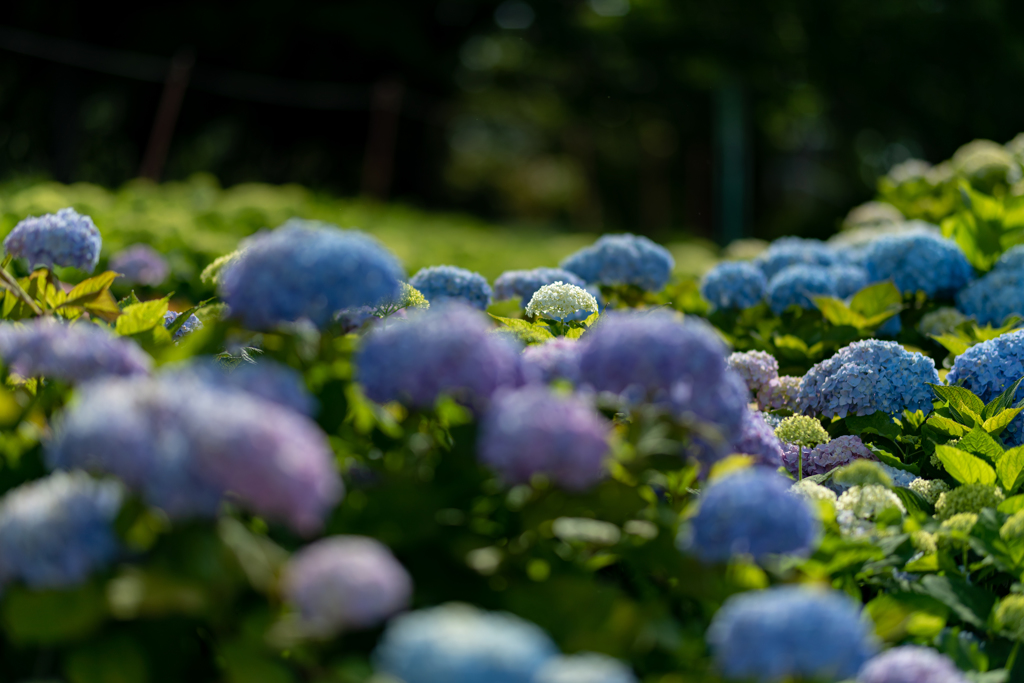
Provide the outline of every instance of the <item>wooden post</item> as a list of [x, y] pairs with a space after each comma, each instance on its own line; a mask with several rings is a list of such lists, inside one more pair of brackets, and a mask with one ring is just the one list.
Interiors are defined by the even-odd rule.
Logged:
[[391, 79], [379, 82], [373, 89], [370, 117], [370, 122], [364, 161], [362, 183], [362, 194], [381, 200], [387, 199], [392, 183], [399, 119], [404, 91], [403, 82]]
[[139, 176], [159, 182], [167, 157], [174, 130], [195, 59], [194, 51], [190, 48], [183, 48], [178, 50], [172, 59], [150, 136], [139, 172]]

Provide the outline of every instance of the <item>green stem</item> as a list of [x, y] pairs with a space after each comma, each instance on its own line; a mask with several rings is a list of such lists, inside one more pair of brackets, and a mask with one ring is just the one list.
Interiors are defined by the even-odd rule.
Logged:
[[798, 455], [798, 481], [802, 481], [802, 445], [798, 446], [799, 450]]
[[36, 316], [42, 316], [43, 312], [11, 274], [5, 269], [0, 268], [0, 285], [4, 286], [29, 307]]
[[1018, 640], [1014, 645], [1008, 658], [1004, 669], [1008, 672], [1011, 672], [1017, 655], [1021, 644]]

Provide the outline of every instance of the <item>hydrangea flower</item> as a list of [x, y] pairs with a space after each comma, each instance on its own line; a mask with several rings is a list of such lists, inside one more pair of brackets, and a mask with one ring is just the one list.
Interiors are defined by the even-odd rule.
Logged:
[[[971, 391], [987, 404], [1024, 375], [1024, 330], [1018, 330], [972, 346], [956, 358], [946, 380], [951, 385], [959, 385]], [[1024, 441], [1022, 430], [1024, 419], [1015, 417], [1000, 436], [1011, 446], [1021, 445]], [[1014, 400], [1018, 401], [1024, 398], [1024, 384], [1018, 390]]]
[[924, 291], [929, 298], [948, 297], [960, 290], [972, 278], [973, 270], [960, 248], [951, 240], [924, 232], [913, 232], [883, 237], [871, 244], [866, 255], [865, 266], [872, 281], [893, 280], [902, 293], [907, 294]]
[[841, 264], [829, 267], [826, 271], [828, 275], [833, 280], [837, 298], [845, 299], [852, 296], [869, 284], [870, 280], [867, 270], [857, 265]]
[[[917, 328], [920, 333], [926, 336], [938, 336], [951, 332], [959, 325], [970, 319], [955, 308], [949, 307], [941, 307], [923, 316], [920, 320]], [[964, 295], [975, 283], [971, 283], [958, 294], [958, 299]]]
[[302, 414], [312, 417], [318, 409], [317, 401], [310, 393], [301, 374], [289, 367], [264, 358], [256, 362], [244, 362], [232, 367], [209, 358], [193, 358], [191, 362], [164, 367], [162, 375], [176, 380], [180, 377], [188, 381], [196, 380], [208, 383], [215, 387], [240, 390], [259, 398], [288, 408]]
[[67, 588], [84, 582], [92, 572], [104, 568], [114, 561], [121, 548], [113, 525], [121, 507], [123, 492], [119, 484], [111, 481], [98, 481], [81, 472], [68, 473], [59, 472], [23, 485], [6, 493], [0, 500], [0, 583], [19, 580], [36, 589]]
[[471, 406], [482, 407], [499, 387], [520, 384], [521, 374], [517, 349], [504, 339], [491, 333], [488, 323], [476, 311], [457, 304], [432, 308], [411, 318], [407, 323], [374, 329], [365, 337], [356, 357], [356, 374], [368, 397], [377, 402], [402, 401], [416, 408], [430, 408], [442, 394], [449, 394]]
[[761, 302], [765, 297], [767, 290], [767, 281], [761, 269], [748, 262], [721, 262], [702, 277], [700, 288], [701, 295], [711, 304], [714, 309], [725, 310], [749, 308]]
[[758, 391], [756, 397], [760, 410], [790, 410], [795, 412], [798, 408], [798, 396], [802, 378], [794, 376], [782, 376], [772, 379]]
[[751, 393], [756, 394], [762, 390], [771, 380], [778, 378], [778, 362], [771, 354], [761, 351], [749, 351], [740, 353], [732, 353], [727, 360], [728, 366], [742, 377]]
[[862, 486], [852, 486], [838, 497], [836, 506], [838, 511], [848, 511], [858, 518], [864, 520], [873, 520], [884, 511], [891, 508], [895, 508], [902, 514], [906, 515], [906, 509], [898, 496], [885, 487], [877, 484], [871, 484]]
[[913, 547], [917, 552], [925, 555], [937, 552], [938, 547], [936, 541], [935, 535], [931, 533], [922, 530], [918, 530], [911, 533], [910, 541]]
[[978, 483], [974, 484], [965, 484], [940, 494], [935, 504], [935, 515], [937, 519], [944, 520], [961, 513], [977, 513], [986, 508], [996, 508], [1004, 499], [1004, 493], [996, 486]]
[[790, 493], [801, 497], [808, 502], [821, 501], [825, 501], [834, 505], [837, 501], [838, 496], [835, 492], [809, 479], [804, 479], [797, 482], [794, 482], [790, 489]]
[[931, 412], [933, 396], [929, 383], [939, 384], [939, 377], [933, 361], [920, 353], [906, 351], [899, 343], [865, 339], [841, 348], [833, 357], [814, 365], [801, 382], [799, 400], [801, 411], [828, 416], [867, 415], [880, 410], [890, 415], [899, 414], [904, 410]]
[[564, 259], [559, 266], [564, 269], [576, 274], [586, 282], [607, 285], [634, 285], [646, 291], [659, 291], [666, 286], [675, 263], [669, 251], [645, 237], [628, 234], [617, 235], [604, 235], [592, 245], [578, 251]]
[[498, 612], [486, 612], [468, 605], [451, 603], [400, 615], [389, 622], [373, 655], [376, 670], [407, 683], [530, 683], [539, 670], [559, 653], [551, 639], [537, 626], [511, 614]]
[[565, 269], [541, 267], [530, 270], [513, 270], [502, 273], [494, 282], [493, 295], [495, 301], [519, 299], [521, 306], [530, 301], [536, 291], [545, 285], [560, 282], [585, 288], [588, 283], [575, 274]]
[[1007, 271], [1020, 270], [1024, 269], [1024, 244], [1019, 244], [1011, 247], [1001, 255], [993, 268], [993, 271]]
[[298, 221], [285, 224], [273, 231], [256, 235], [246, 240], [239, 258], [226, 265], [218, 276], [219, 290], [232, 315], [252, 330], [271, 329], [280, 324], [306, 318], [318, 326], [329, 324], [339, 310], [364, 306], [374, 306], [398, 293], [402, 270], [396, 259], [372, 237], [356, 231], [347, 231], [331, 226]]
[[408, 606], [412, 591], [412, 579], [386, 546], [371, 538], [356, 536], [332, 536], [306, 546], [293, 555], [284, 569], [282, 591], [286, 600], [297, 607], [301, 625], [313, 635], [326, 636], [345, 630], [373, 627]]
[[581, 343], [573, 339], [561, 337], [543, 343], [529, 346], [525, 348], [522, 354], [523, 373], [527, 380], [548, 383], [558, 380], [565, 380], [575, 384], [579, 381], [580, 371]]
[[1019, 169], [1011, 153], [1002, 145], [990, 140], [979, 139], [965, 144], [955, 151], [950, 161], [956, 173], [968, 179], [972, 186], [990, 194], [995, 186], [1012, 182], [1010, 177], [1014, 170], [1019, 174]]
[[62, 266], [74, 267], [92, 273], [98, 261], [102, 242], [99, 231], [89, 216], [78, 214], [73, 208], [64, 208], [53, 214], [47, 214], [40, 217], [28, 217], [19, 222], [4, 240], [4, 246], [8, 254], [16, 258], [25, 258], [30, 268]]
[[65, 324], [46, 317], [15, 324], [7, 323], [0, 324], [0, 356], [14, 373], [24, 378], [42, 377], [72, 383], [80, 383], [110, 375], [118, 376], [150, 373], [152, 359], [131, 339], [114, 336], [104, 328], [85, 322]]
[[830, 277], [826, 269], [804, 265], [793, 265], [784, 269], [769, 280], [767, 293], [769, 304], [773, 312], [780, 315], [791, 306], [807, 309], [816, 309], [813, 298], [822, 297], [837, 297], [835, 281]]
[[638, 680], [628, 665], [617, 659], [601, 654], [589, 652], [584, 652], [573, 655], [552, 658], [540, 669], [532, 680], [532, 683], [638, 683]]
[[890, 489], [893, 485], [892, 479], [883, 468], [882, 464], [863, 459], [856, 459], [850, 463], [836, 469], [831, 481], [842, 488], [840, 493], [853, 486], [880, 485]]
[[1024, 595], [1012, 594], [1001, 599], [993, 613], [993, 622], [997, 630], [1004, 632], [1007, 636], [1018, 642], [1024, 642]]
[[[173, 340], [178, 341], [185, 336], [203, 327], [203, 323], [193, 314], [174, 332]], [[171, 311], [167, 311], [164, 315], [163, 323], [166, 328], [170, 328], [181, 314], [180, 312]]]
[[1024, 306], [1020, 303], [1024, 294], [1024, 269], [1003, 269], [992, 271], [981, 278], [966, 285], [956, 296], [957, 307], [967, 316], [975, 318], [980, 324], [1000, 324], [1010, 315], [1024, 316]]
[[971, 512], [964, 512], [955, 514], [944, 520], [935, 536], [936, 543], [938, 549], [956, 553], [963, 552], [969, 549], [969, 536], [978, 520], [978, 514]]
[[352, 315], [352, 311], [368, 310], [377, 317], [382, 318], [401, 312], [411, 310], [424, 310], [429, 309], [430, 303], [420, 291], [406, 282], [399, 282], [399, 290], [395, 296], [387, 298], [375, 307], [361, 307], [340, 312], [340, 315]]
[[151, 504], [175, 518], [214, 515], [225, 492], [257, 514], [286, 523], [301, 534], [319, 530], [326, 515], [342, 497], [343, 489], [327, 439], [314, 422], [294, 411], [237, 390], [214, 387], [205, 382], [170, 376], [109, 379], [87, 384], [66, 411], [63, 420], [46, 449], [46, 461], [52, 468], [77, 468], [116, 475]]
[[777, 683], [790, 678], [813, 680], [838, 680], [854, 676], [862, 666], [877, 650], [870, 623], [861, 618], [860, 606], [843, 593], [833, 590], [822, 590], [792, 585], [742, 593], [730, 597], [715, 615], [706, 635], [716, 664], [727, 678]]
[[910, 645], [905, 645], [888, 650], [868, 661], [857, 676], [856, 683], [967, 683], [967, 679], [957, 668], [950, 658], [929, 647]]
[[574, 396], [561, 396], [542, 386], [530, 385], [522, 389], [498, 392], [481, 424], [478, 451], [481, 461], [496, 470], [505, 482], [512, 484], [529, 482], [532, 476], [539, 473], [545, 474], [562, 487], [571, 490], [586, 490], [606, 476], [605, 460], [609, 452], [608, 436], [611, 426], [591, 405]]
[[119, 252], [111, 257], [109, 264], [109, 269], [121, 274], [125, 282], [156, 287], [163, 283], [170, 273], [170, 267], [166, 260], [160, 253], [150, 246], [145, 244], [135, 244]]
[[[857, 459], [877, 461], [877, 457], [865, 446], [860, 438], [854, 435], [846, 435], [835, 438], [830, 441], [803, 452], [803, 476], [810, 476], [824, 474], [838, 468], [849, 464]], [[798, 470], [798, 453], [796, 448], [783, 450], [782, 463], [790, 473], [796, 475]]]
[[775, 429], [776, 436], [783, 442], [807, 448], [813, 448], [821, 444], [826, 444], [830, 441], [830, 437], [819, 421], [813, 418], [801, 415], [795, 415], [783, 419], [779, 426]]
[[485, 310], [491, 304], [492, 290], [486, 279], [478, 273], [454, 266], [443, 265], [424, 268], [419, 271], [410, 279], [409, 284], [423, 294], [426, 299], [436, 305], [442, 303], [456, 301], [480, 310]]
[[782, 447], [772, 428], [766, 424], [760, 413], [746, 409], [740, 430], [739, 437], [732, 444], [732, 450], [738, 453], [755, 456], [757, 464], [778, 468], [782, 463]]
[[736, 436], [742, 434], [741, 429], [749, 411], [750, 395], [743, 380], [732, 370], [726, 369], [717, 382], [708, 387], [679, 381], [672, 389], [670, 406], [677, 418], [690, 429], [690, 438], [684, 454], [707, 465], [730, 452]]
[[822, 272], [824, 269], [817, 266], [831, 266], [840, 262], [836, 253], [827, 243], [816, 240], [808, 240], [790, 237], [778, 239], [755, 259], [754, 264], [759, 267], [769, 281], [786, 268], [795, 265], [802, 265], [813, 266], [807, 270]]
[[949, 484], [941, 480], [929, 480], [921, 478], [916, 478], [909, 484], [908, 488], [922, 496], [928, 503], [934, 505], [942, 494], [950, 490]]
[[803, 500], [788, 494], [790, 486], [787, 480], [767, 468], [755, 467], [714, 480], [702, 494], [697, 515], [691, 520], [692, 535], [685, 546], [704, 562], [725, 562], [736, 555], [750, 555], [757, 559], [772, 554], [807, 556], [816, 546], [820, 529], [818, 520]]
[[564, 320], [581, 311], [594, 313], [598, 311], [598, 305], [596, 299], [583, 288], [570, 284], [563, 283], [559, 281], [542, 287], [534, 293], [525, 310], [527, 316]]
[[1019, 510], [1008, 518], [1004, 523], [1000, 529], [1000, 536], [1004, 541], [1011, 542], [1018, 542], [1024, 540], [1024, 510]]

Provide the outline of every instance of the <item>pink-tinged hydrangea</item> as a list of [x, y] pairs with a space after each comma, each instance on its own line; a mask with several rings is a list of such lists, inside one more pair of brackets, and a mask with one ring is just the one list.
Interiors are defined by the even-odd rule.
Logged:
[[[803, 448], [803, 476], [809, 476], [823, 474], [848, 464], [857, 459], [877, 461], [878, 459], [864, 444], [860, 438], [854, 435], [846, 435], [832, 439], [829, 443], [821, 444], [812, 449]], [[783, 449], [782, 463], [791, 474], [796, 475], [798, 471], [798, 450], [796, 446], [785, 445]]]
[[562, 338], [557, 338], [541, 344], [527, 346], [522, 355], [523, 372], [527, 381], [533, 381], [548, 383], [558, 380], [565, 380], [574, 384], [578, 382], [582, 343], [572, 339]]
[[347, 630], [373, 627], [408, 607], [412, 591], [412, 579], [386, 546], [371, 538], [356, 536], [335, 536], [317, 541], [296, 552], [284, 569], [282, 591], [285, 599], [297, 608], [301, 626], [307, 633], [323, 637]]
[[[946, 378], [947, 383], [963, 386], [987, 403], [1003, 392], [1024, 375], [1024, 330], [1017, 330], [972, 346], [956, 358], [952, 368]], [[1024, 418], [1016, 416], [1000, 436], [1011, 446], [1021, 445], [1024, 441]], [[1024, 382], [1014, 397], [1014, 402], [1020, 401], [1024, 396]]]
[[795, 412], [798, 408], [798, 397], [802, 378], [794, 376], [780, 376], [772, 379], [758, 391], [756, 397], [760, 410], [790, 410]]
[[672, 255], [668, 250], [645, 237], [629, 234], [603, 235], [595, 243], [568, 256], [561, 262], [560, 267], [574, 273], [590, 284], [615, 285], [633, 285], [647, 291], [659, 291], [667, 285], [675, 264]]
[[534, 474], [544, 474], [561, 487], [575, 491], [589, 488], [606, 476], [605, 460], [609, 453], [608, 439], [610, 424], [589, 404], [577, 397], [558, 395], [545, 387], [531, 385], [521, 389], [502, 392], [496, 395], [481, 425], [478, 448], [481, 461], [498, 472], [506, 484], [528, 483]]
[[87, 272], [92, 272], [98, 261], [102, 241], [99, 231], [89, 216], [78, 214], [73, 208], [64, 208], [55, 213], [37, 217], [29, 217], [19, 222], [4, 240], [4, 246], [10, 256], [26, 259], [30, 268], [61, 266], [74, 267]]
[[24, 378], [40, 377], [71, 383], [80, 383], [106, 376], [121, 376], [150, 373], [152, 359], [133, 340], [113, 335], [105, 329], [89, 322], [61, 323], [49, 318], [40, 318], [21, 323], [0, 323], [0, 357], [12, 372]]
[[910, 645], [903, 645], [889, 650], [873, 658], [864, 665], [856, 679], [856, 683], [967, 683], [968, 679], [956, 666], [950, 658], [929, 647]]
[[109, 269], [119, 273], [125, 282], [156, 287], [163, 283], [170, 273], [170, 267], [166, 260], [160, 253], [150, 246], [145, 244], [135, 244], [119, 252], [111, 257], [109, 264]]
[[758, 464], [776, 468], [782, 464], [783, 451], [781, 443], [775, 434], [774, 429], [767, 424], [760, 413], [746, 409], [738, 437], [732, 444], [733, 452], [754, 456]]
[[724, 262], [718, 264], [703, 276], [700, 287], [701, 295], [717, 310], [728, 310], [749, 308], [759, 303], [766, 297], [767, 281], [762, 271], [756, 266], [747, 262]]
[[79, 469], [116, 475], [151, 504], [166, 511], [171, 517], [213, 516], [225, 494], [256, 514], [285, 523], [302, 534], [317, 531], [330, 511], [342, 497], [343, 489], [326, 436], [308, 417], [237, 390], [217, 389], [204, 382], [172, 377], [159, 378], [139, 377], [98, 381], [86, 385], [68, 409], [47, 448], [47, 462], [52, 468]]
[[773, 379], [778, 378], [778, 361], [770, 354], [762, 351], [735, 352], [729, 356], [727, 362], [729, 367], [740, 375], [746, 383], [748, 388], [752, 394], [757, 394]]
[[409, 284], [421, 293], [433, 305], [455, 302], [461, 303], [483, 311], [491, 304], [492, 290], [486, 279], [478, 273], [454, 266], [444, 265], [428, 267], [420, 270], [410, 279]]

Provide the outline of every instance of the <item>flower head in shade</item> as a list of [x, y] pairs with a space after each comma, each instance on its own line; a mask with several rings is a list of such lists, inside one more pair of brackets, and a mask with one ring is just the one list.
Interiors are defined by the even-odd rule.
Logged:
[[941, 480], [929, 480], [921, 478], [916, 478], [909, 484], [908, 488], [922, 496], [928, 503], [934, 505], [942, 494], [950, 490], [949, 484]]
[[40, 267], [69, 266], [91, 273], [98, 262], [102, 240], [99, 231], [89, 216], [78, 214], [73, 208], [64, 208], [55, 213], [37, 217], [29, 217], [19, 222], [4, 240], [4, 247], [11, 256], [26, 259], [30, 268]]
[[64, 324], [45, 317], [18, 324], [0, 323], [0, 356], [13, 372], [25, 378], [40, 377], [72, 383], [79, 383], [110, 375], [118, 376], [149, 373], [153, 360], [133, 340], [115, 336], [99, 326], [84, 322]]
[[853, 343], [841, 349], [832, 357], [813, 366], [801, 383], [799, 399], [802, 411], [829, 416], [866, 415], [878, 411], [892, 415], [899, 414], [905, 409], [912, 411], [921, 410], [926, 414], [932, 410], [933, 393], [929, 383], [940, 383], [934, 361], [920, 353], [909, 352], [896, 342], [866, 340]]
[[[860, 438], [854, 435], [838, 436], [826, 443], [818, 445], [809, 451], [805, 449], [803, 453], [803, 476], [809, 476], [823, 474], [861, 459], [872, 461], [877, 461], [877, 457], [865, 446]], [[797, 449], [787, 449], [783, 454], [782, 463], [790, 473], [796, 474], [798, 470], [798, 456]]]
[[950, 297], [962, 288], [971, 279], [973, 271], [965, 256], [956, 243], [951, 240], [927, 232], [913, 232], [883, 237], [869, 245], [865, 260], [865, 266], [872, 281], [893, 280], [900, 291], [906, 294], [924, 291], [929, 298]]
[[109, 269], [121, 273], [126, 282], [152, 286], [157, 286], [164, 282], [170, 273], [170, 267], [166, 260], [160, 253], [150, 246], [145, 244], [135, 244], [119, 252], [111, 257], [109, 264]]
[[789, 409], [795, 412], [798, 408], [798, 399], [801, 377], [791, 376], [780, 376], [772, 379], [758, 390], [756, 397], [760, 411]]
[[782, 463], [783, 454], [781, 444], [771, 427], [766, 424], [760, 413], [747, 409], [740, 429], [739, 436], [732, 444], [732, 450], [738, 453], [754, 456], [758, 464], [778, 468]]
[[867, 270], [857, 265], [835, 265], [827, 268], [826, 272], [834, 280], [836, 296], [844, 299], [852, 296], [869, 284], [870, 280]]
[[815, 309], [813, 299], [819, 297], [835, 297], [837, 294], [835, 282], [828, 273], [827, 269], [805, 265], [793, 265], [784, 269], [769, 280], [768, 287], [768, 300], [772, 311], [780, 315], [793, 305], [803, 309]]
[[877, 649], [869, 622], [861, 618], [860, 606], [843, 593], [833, 590], [822, 590], [792, 585], [742, 593], [730, 597], [714, 617], [706, 635], [717, 666], [727, 678], [776, 683], [791, 678], [810, 680], [838, 680], [854, 676]]
[[761, 302], [765, 297], [767, 289], [767, 281], [761, 269], [748, 262], [723, 262], [718, 264], [703, 276], [700, 287], [701, 294], [715, 309], [724, 310], [749, 308]]
[[776, 436], [783, 442], [812, 449], [820, 444], [825, 444], [830, 441], [830, 437], [819, 421], [813, 418], [801, 415], [795, 415], [783, 419], [779, 426], [775, 429]]
[[[972, 346], [956, 358], [946, 380], [951, 385], [959, 385], [973, 392], [986, 404], [1003, 392], [1024, 375], [1024, 330], [1018, 330]], [[1019, 416], [1013, 419], [1001, 436], [1009, 445], [1016, 446], [1024, 443], [1022, 432], [1024, 418]], [[1024, 383], [1013, 398], [1015, 402], [1024, 398]]]
[[[174, 332], [173, 339], [176, 341], [193, 332], [203, 327], [203, 323], [193, 314]], [[170, 328], [181, 314], [180, 312], [168, 311], [164, 315], [164, 326]]]
[[[917, 330], [922, 334], [928, 336], [938, 336], [951, 332], [959, 325], [966, 322], [969, 318], [953, 307], [941, 307], [921, 317]], [[958, 300], [966, 294], [975, 283], [971, 283], [958, 294]]]
[[114, 528], [114, 522], [120, 510], [123, 492], [118, 482], [98, 481], [81, 472], [68, 473], [59, 472], [13, 489], [0, 498], [0, 582], [19, 580], [34, 588], [66, 588], [83, 582], [93, 571], [104, 568], [116, 558], [120, 548]]
[[606, 476], [605, 460], [609, 452], [608, 436], [611, 426], [591, 405], [574, 396], [561, 396], [542, 386], [530, 385], [525, 388], [497, 393], [483, 420], [478, 443], [478, 453], [481, 461], [497, 471], [505, 482], [515, 484], [528, 482], [534, 474], [544, 473], [557, 484], [569, 490], [585, 490]]
[[420, 270], [410, 279], [409, 284], [422, 293], [424, 297], [434, 305], [455, 301], [484, 311], [491, 303], [492, 290], [486, 279], [482, 275], [459, 267], [445, 265], [425, 268]]
[[542, 267], [529, 270], [513, 270], [502, 273], [494, 282], [494, 300], [499, 301], [514, 299], [519, 299], [522, 306], [528, 303], [536, 291], [545, 285], [561, 282], [585, 288], [587, 283], [582, 278], [571, 272], [561, 268], [554, 268]]
[[517, 349], [504, 339], [491, 333], [489, 324], [480, 314], [463, 305], [436, 306], [411, 318], [407, 323], [375, 329], [365, 337], [356, 357], [357, 379], [363, 386], [367, 396], [376, 402], [402, 401], [416, 408], [431, 408], [442, 394], [449, 394], [471, 406], [482, 407], [499, 387], [519, 385], [521, 372]]
[[756, 394], [772, 380], [778, 377], [778, 362], [771, 354], [761, 351], [750, 351], [739, 353], [732, 353], [727, 360], [728, 366], [742, 377], [751, 393]]
[[598, 311], [598, 305], [596, 299], [583, 288], [570, 284], [563, 283], [559, 281], [542, 287], [534, 293], [525, 310], [527, 316], [557, 319], [563, 320], [581, 311], [593, 313]]
[[1014, 594], [1003, 598], [996, 607], [993, 613], [993, 622], [997, 630], [1001, 631], [1014, 640], [1020, 642], [1024, 642], [1024, 595]]
[[828, 245], [822, 241], [790, 237], [777, 239], [767, 250], [763, 252], [755, 259], [754, 264], [761, 269], [765, 276], [769, 281], [784, 269], [794, 265], [811, 265], [813, 270], [825, 270], [821, 266], [830, 266], [839, 263], [838, 254]]
[[967, 679], [959, 670], [950, 658], [929, 647], [910, 645], [903, 645], [889, 650], [875, 657], [865, 664], [856, 679], [856, 683], [967, 683]]
[[238, 390], [219, 389], [198, 380], [170, 376], [112, 379], [86, 384], [67, 411], [46, 451], [48, 465], [55, 468], [77, 468], [116, 475], [146, 500], [175, 518], [214, 515], [225, 493], [259, 515], [284, 522], [300, 533], [314, 532], [344, 493], [327, 438], [308, 417]]
[[687, 549], [706, 562], [724, 562], [736, 555], [750, 555], [757, 559], [773, 554], [806, 555], [812, 552], [817, 543], [820, 527], [816, 517], [802, 499], [789, 495], [790, 482], [770, 469], [755, 467], [714, 480], [701, 496], [697, 515], [691, 520], [692, 532]]
[[978, 513], [985, 508], [996, 508], [1005, 498], [1004, 494], [998, 487], [979, 483], [965, 484], [940, 494], [935, 504], [935, 514], [937, 519], [944, 520], [961, 513]]
[[532, 683], [638, 683], [638, 680], [628, 665], [617, 659], [601, 654], [589, 652], [585, 652], [567, 656], [553, 658], [544, 665], [532, 680]]
[[537, 626], [511, 614], [498, 612], [486, 612], [470, 605], [450, 603], [401, 615], [389, 622], [373, 655], [376, 670], [408, 683], [530, 683], [541, 667], [558, 654], [557, 649], [549, 637]]
[[[1024, 296], [1024, 269], [1005, 268], [993, 270], [981, 278], [966, 285], [956, 296], [957, 307], [967, 316], [976, 318], [980, 324], [1000, 324], [1010, 315], [1024, 316], [1024, 306], [1021, 301]], [[967, 317], [962, 316], [961, 322]]]
[[593, 244], [574, 253], [563, 260], [560, 266], [582, 278], [585, 282], [608, 285], [634, 285], [646, 291], [660, 291], [667, 284], [675, 263], [669, 251], [645, 237], [628, 234], [615, 235], [604, 235]]
[[580, 370], [581, 343], [573, 339], [561, 338], [556, 338], [543, 343], [526, 347], [522, 354], [523, 371], [527, 380], [548, 383], [557, 380], [565, 380], [574, 384], [578, 382]]
[[297, 607], [301, 624], [312, 634], [326, 636], [345, 630], [373, 627], [408, 606], [412, 591], [412, 582], [408, 573], [386, 546], [371, 538], [356, 536], [333, 536], [315, 542], [297, 552], [285, 566], [282, 590], [286, 600]]
[[259, 398], [288, 408], [304, 415], [313, 416], [317, 410], [317, 401], [310, 393], [301, 374], [289, 367], [264, 358], [254, 362], [244, 362], [232, 367], [211, 358], [195, 358], [187, 363], [164, 366], [161, 375], [176, 378], [183, 378], [187, 381], [198, 380], [219, 388], [240, 390]]
[[749, 413], [750, 394], [743, 380], [732, 370], [726, 369], [714, 384], [705, 386], [684, 382], [677, 383], [672, 390], [670, 405], [675, 416], [692, 431], [685, 454], [707, 465], [733, 450], [733, 442], [741, 433], [743, 425]]
[[312, 226], [300, 221], [287, 223], [273, 231], [255, 235], [244, 242], [242, 251], [237, 260], [227, 265], [218, 276], [219, 290], [232, 315], [250, 329], [259, 330], [271, 329], [280, 324], [306, 318], [319, 326], [329, 324], [339, 310], [364, 306], [374, 306], [398, 293], [402, 270], [396, 259], [374, 239], [362, 233], [319, 224]]
[[971, 185], [990, 194], [996, 185], [1012, 183], [1009, 179], [1012, 172], [1018, 168], [1013, 156], [1004, 146], [990, 140], [978, 139], [965, 144], [955, 151], [951, 160], [953, 168], [957, 174], [968, 179]]

